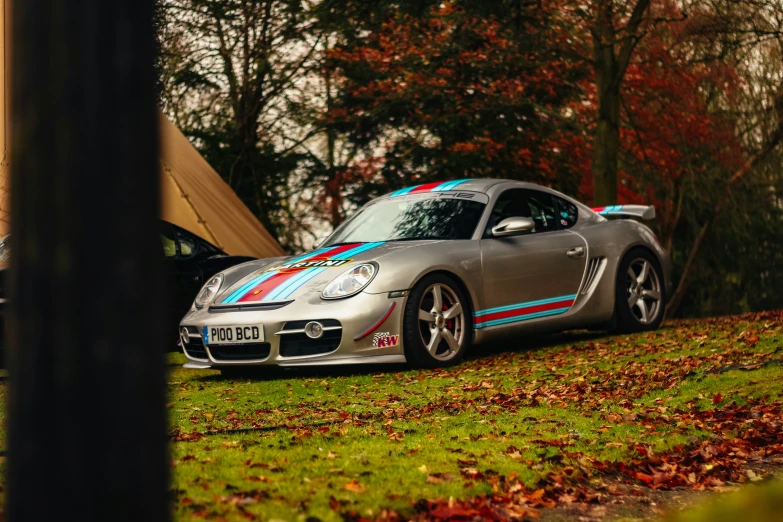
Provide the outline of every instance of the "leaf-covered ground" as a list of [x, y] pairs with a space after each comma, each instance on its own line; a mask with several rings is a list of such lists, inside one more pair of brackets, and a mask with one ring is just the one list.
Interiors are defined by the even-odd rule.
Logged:
[[783, 312], [772, 312], [738, 317], [673, 323], [654, 333], [609, 337], [602, 334], [574, 333], [476, 348], [465, 363], [444, 371], [414, 371], [398, 368], [297, 370], [246, 379], [225, 379], [217, 372], [174, 369], [170, 377], [173, 475], [178, 519], [281, 520], [364, 518], [499, 518], [569, 515], [568, 506], [605, 505], [615, 514], [638, 513], [640, 499], [656, 499], [656, 490], [713, 490], [760, 479], [783, 450]]
[[466, 362], [446, 371], [414, 371], [398, 367], [282, 371], [239, 379], [223, 378], [218, 372], [185, 370], [177, 366], [182, 356], [174, 355], [169, 379], [174, 509], [178, 520], [206, 520], [495, 519], [650, 516], [674, 494], [684, 496], [758, 481], [783, 463], [783, 311], [736, 317], [671, 323], [657, 332], [623, 336], [576, 332], [475, 348]]

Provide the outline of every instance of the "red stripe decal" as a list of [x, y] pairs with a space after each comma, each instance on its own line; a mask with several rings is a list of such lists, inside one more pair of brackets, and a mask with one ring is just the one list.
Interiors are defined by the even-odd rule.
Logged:
[[396, 302], [392, 302], [389, 309], [380, 321], [379, 321], [370, 328], [363, 333], [355, 337], [354, 342], [359, 341], [368, 336], [379, 328], [388, 318], [396, 307]]
[[428, 192], [435, 188], [436, 187], [442, 184], [444, 182], [432, 182], [434, 183], [430, 183], [424, 184], [415, 188], [408, 193], [413, 193]]
[[284, 282], [293, 276], [296, 272], [277, 272], [269, 278], [255, 286], [242, 296], [237, 302], [252, 302], [261, 300], [265, 295]]
[[558, 309], [559, 308], [570, 307], [574, 302], [573, 298], [561, 301], [534, 306], [494, 313], [474, 318], [474, 324], [480, 324], [491, 321], [535, 313]]

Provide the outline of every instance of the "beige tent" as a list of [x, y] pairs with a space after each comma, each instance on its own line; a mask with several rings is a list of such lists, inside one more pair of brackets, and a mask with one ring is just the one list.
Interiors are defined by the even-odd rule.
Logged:
[[[283, 250], [274, 238], [270, 235], [230, 188], [177, 128], [161, 112], [160, 117], [160, 134], [162, 218], [196, 234], [214, 244], [229, 254], [259, 257], [271, 257], [283, 255]], [[9, 159], [7, 155], [9, 140], [7, 93], [8, 82], [8, 40], [5, 26], [8, 0], [1, 0], [3, 5], [0, 11], [0, 73], [3, 77], [0, 86], [0, 142], [3, 150], [0, 167], [0, 238], [10, 231]]]
[[178, 225], [206, 239], [231, 255], [249, 255], [257, 257], [271, 257], [284, 255], [282, 248], [240, 200], [234, 192], [212, 168], [187, 139], [162, 113], [160, 117], [161, 155], [161, 175], [162, 219]]

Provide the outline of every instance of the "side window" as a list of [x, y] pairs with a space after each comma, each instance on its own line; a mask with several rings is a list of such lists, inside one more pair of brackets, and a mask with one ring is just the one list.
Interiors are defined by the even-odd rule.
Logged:
[[550, 194], [531, 190], [532, 191], [528, 191], [528, 201], [533, 219], [536, 225], [536, 232], [544, 232], [558, 230], [557, 215], [554, 199]]
[[494, 207], [487, 225], [487, 237], [492, 228], [503, 220], [512, 217], [525, 217], [533, 219], [535, 223], [535, 233], [558, 230], [557, 210], [553, 197], [546, 193], [523, 189], [510, 189], [501, 194]]
[[558, 197], [554, 197], [557, 203], [558, 219], [562, 228], [569, 228], [575, 225], [578, 219], [578, 209], [574, 204]]
[[176, 232], [172, 229], [166, 227], [161, 230], [160, 236], [162, 245], [163, 254], [165, 258], [175, 258], [177, 255], [177, 249]]
[[177, 235], [180, 249], [180, 257], [187, 258], [193, 256], [197, 251], [198, 246], [195, 240], [191, 237], [179, 231]]

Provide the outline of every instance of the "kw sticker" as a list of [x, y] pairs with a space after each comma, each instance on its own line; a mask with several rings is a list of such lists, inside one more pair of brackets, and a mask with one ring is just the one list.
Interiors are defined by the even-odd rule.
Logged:
[[390, 335], [389, 331], [383, 333], [378, 333], [374, 334], [373, 339], [373, 346], [381, 348], [382, 347], [391, 347], [399, 345], [399, 335]]

